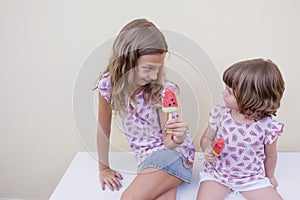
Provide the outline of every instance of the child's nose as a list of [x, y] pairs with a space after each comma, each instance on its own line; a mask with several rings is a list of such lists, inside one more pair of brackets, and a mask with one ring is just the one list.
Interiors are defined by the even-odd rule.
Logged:
[[156, 70], [152, 72], [149, 76], [150, 79], [152, 80], [156, 80], [158, 75], [158, 70]]
[[157, 73], [154, 73], [149, 76], [151, 80], [156, 80], [157, 78]]

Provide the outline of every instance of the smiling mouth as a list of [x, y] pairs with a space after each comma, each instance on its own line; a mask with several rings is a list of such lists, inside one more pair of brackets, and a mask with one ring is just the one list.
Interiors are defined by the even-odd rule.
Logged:
[[153, 80], [144, 80], [144, 82], [149, 83], [153, 82]]

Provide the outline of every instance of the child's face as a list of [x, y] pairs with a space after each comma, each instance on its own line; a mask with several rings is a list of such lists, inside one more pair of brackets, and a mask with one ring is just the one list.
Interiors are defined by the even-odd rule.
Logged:
[[147, 84], [156, 80], [157, 80], [158, 74], [161, 67], [163, 67], [166, 53], [162, 53], [164, 54], [150, 55], [146, 55], [139, 57], [137, 63], [137, 67], [136, 82], [138, 86], [143, 86]]
[[223, 93], [223, 97], [225, 105], [229, 108], [232, 109], [238, 110], [238, 105], [232, 89], [226, 85], [225, 89]]

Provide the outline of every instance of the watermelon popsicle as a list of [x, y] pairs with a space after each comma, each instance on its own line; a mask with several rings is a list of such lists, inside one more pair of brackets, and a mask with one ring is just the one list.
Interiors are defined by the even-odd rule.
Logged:
[[178, 111], [178, 105], [175, 93], [174, 92], [170, 87], [166, 88], [162, 104], [162, 111], [166, 113], [168, 113], [168, 119], [172, 118], [172, 113]]
[[210, 146], [212, 151], [214, 155], [219, 156], [221, 154], [224, 147], [224, 140], [223, 138], [219, 138], [215, 140], [216, 141], [211, 142]]

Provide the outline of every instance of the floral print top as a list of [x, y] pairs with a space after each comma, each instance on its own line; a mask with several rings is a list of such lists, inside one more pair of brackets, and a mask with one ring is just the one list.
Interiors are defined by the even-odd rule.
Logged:
[[[166, 148], [163, 142], [162, 131], [160, 125], [159, 115], [157, 108], [153, 105], [147, 105], [142, 93], [145, 91], [141, 91], [140, 93], [135, 96], [136, 100], [136, 105], [131, 100], [128, 110], [128, 115], [121, 117], [121, 121], [123, 126], [123, 130], [130, 144], [130, 147], [134, 154], [138, 165], [146, 159], [152, 152], [164, 149]], [[174, 149], [182, 155], [189, 162], [193, 163], [195, 151], [192, 137], [188, 129], [187, 137], [183, 143], [179, 146]], [[98, 82], [98, 89], [100, 92], [101, 96], [105, 98], [107, 102], [110, 102], [110, 75], [105, 73]], [[162, 96], [164, 95], [164, 92], [167, 87], [171, 87], [175, 92], [177, 88], [174, 83], [166, 80], [163, 85]], [[173, 116], [178, 116], [178, 113], [173, 113]], [[133, 108], [136, 106], [136, 109]]]
[[264, 144], [270, 144], [275, 141], [278, 136], [282, 133], [284, 124], [277, 122], [270, 117], [265, 117], [260, 120], [250, 124], [240, 124], [232, 118], [230, 109], [224, 106], [216, 106], [210, 113], [210, 118], [209, 123], [211, 128], [217, 133], [216, 138], [222, 137], [225, 141], [225, 146], [220, 156], [216, 157], [215, 162], [211, 163], [204, 161], [204, 170], [209, 173], [223, 183], [239, 185], [264, 178], [265, 177], [264, 162], [265, 158], [264, 149]]

